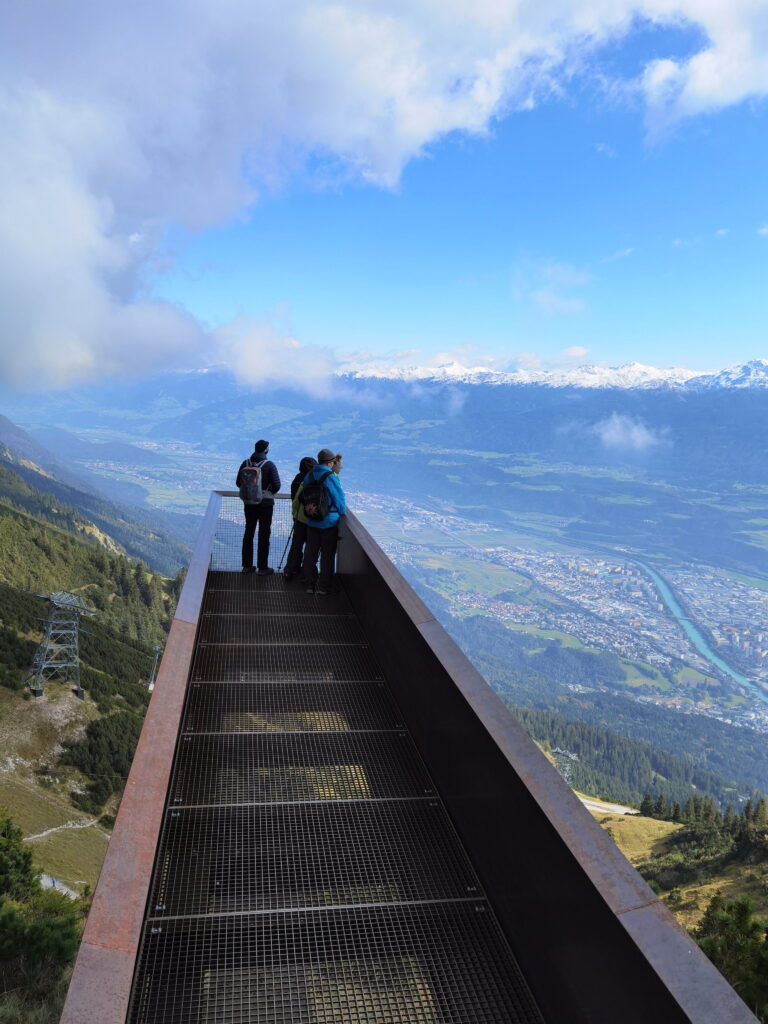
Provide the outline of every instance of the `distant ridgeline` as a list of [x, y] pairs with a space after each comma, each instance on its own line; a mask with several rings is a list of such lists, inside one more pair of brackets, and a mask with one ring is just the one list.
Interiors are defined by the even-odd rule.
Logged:
[[[467, 620], [451, 616], [446, 602], [432, 590], [416, 585], [449, 631], [537, 743], [577, 755], [568, 762], [571, 786], [587, 794], [639, 806], [645, 793], [662, 794], [668, 802], [684, 805], [694, 795], [711, 797], [723, 810], [731, 803], [737, 810], [747, 800], [768, 792], [768, 744], [764, 735], [700, 715], [686, 715], [593, 688], [601, 682], [609, 682], [616, 658], [606, 651], [599, 655], [552, 645], [545, 655], [530, 657], [531, 637], [515, 633], [480, 615]], [[574, 684], [590, 682], [593, 689], [574, 689]]]
[[99, 545], [108, 551], [121, 552], [145, 562], [156, 571], [166, 575], [173, 575], [189, 562], [190, 548], [164, 531], [158, 524], [160, 514], [148, 509], [134, 507], [130, 509], [62, 482], [48, 472], [0, 442], [0, 503], [27, 513], [35, 518], [73, 533], [83, 539]]

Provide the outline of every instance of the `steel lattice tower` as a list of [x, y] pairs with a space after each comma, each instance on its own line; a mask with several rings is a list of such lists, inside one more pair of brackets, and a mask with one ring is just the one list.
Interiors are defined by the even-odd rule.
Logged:
[[43, 682], [57, 678], [63, 683], [74, 682], [73, 689], [78, 698], [83, 699], [84, 695], [80, 681], [79, 638], [79, 626], [81, 615], [95, 615], [94, 610], [88, 607], [75, 595], [63, 591], [39, 596], [50, 604], [44, 636], [36, 652], [28, 679], [31, 692], [36, 696], [43, 696]]

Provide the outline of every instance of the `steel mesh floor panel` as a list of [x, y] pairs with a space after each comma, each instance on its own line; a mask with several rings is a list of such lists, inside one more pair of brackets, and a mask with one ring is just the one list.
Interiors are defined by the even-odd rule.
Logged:
[[258, 803], [315, 800], [342, 800], [423, 796], [433, 794], [431, 782], [410, 740], [405, 733], [316, 733], [251, 734], [183, 736], [179, 744], [171, 786], [171, 805]]
[[158, 858], [158, 872], [149, 905], [150, 917], [264, 910], [303, 907], [478, 897], [477, 881], [441, 804], [434, 800], [393, 801], [282, 805], [228, 808], [184, 808], [167, 812]]
[[257, 573], [244, 574], [240, 572], [214, 571], [210, 569], [207, 579], [207, 590], [215, 592], [221, 591], [242, 593], [281, 592], [291, 585], [280, 573], [276, 572], [272, 575], [262, 576]]
[[157, 922], [145, 936], [128, 1024], [352, 1024], [543, 1024], [537, 1008], [484, 900], [473, 903], [303, 911]]
[[195, 652], [191, 679], [196, 680], [257, 681], [262, 679], [285, 680], [313, 679], [320, 680], [377, 680], [383, 677], [368, 647], [352, 645], [323, 647], [304, 645], [241, 645], [199, 644]]
[[355, 616], [332, 614], [320, 616], [311, 614], [278, 615], [266, 614], [258, 616], [246, 616], [204, 615], [201, 621], [199, 642], [227, 644], [263, 643], [328, 645], [339, 644], [360, 644], [365, 642], [365, 637]]
[[305, 593], [302, 588], [286, 584], [282, 590], [215, 591], [207, 590], [204, 597], [202, 608], [204, 614], [236, 615], [287, 614], [294, 613], [320, 615], [348, 614], [352, 612], [351, 604], [343, 592], [321, 596]]
[[363, 682], [345, 683], [312, 681], [295, 683], [193, 683], [190, 688], [182, 729], [186, 733], [217, 732], [235, 733], [246, 732], [334, 732], [360, 730], [382, 730], [402, 728], [400, 717], [382, 682]]
[[[405, 729], [346, 595], [315, 596], [280, 577], [210, 571], [132, 992], [129, 1024], [491, 1024], [544, 1024], [426, 769]], [[243, 512], [238, 500], [225, 499], [212, 560], [213, 570], [237, 568]], [[284, 501], [277, 516], [278, 536], [289, 535], [289, 505]], [[277, 557], [273, 534], [270, 565]]]

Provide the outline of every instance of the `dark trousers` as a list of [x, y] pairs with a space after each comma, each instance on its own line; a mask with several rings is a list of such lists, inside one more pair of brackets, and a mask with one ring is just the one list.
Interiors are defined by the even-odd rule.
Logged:
[[302, 568], [302, 578], [309, 584], [313, 584], [317, 577], [317, 558], [320, 553], [320, 563], [319, 586], [324, 589], [330, 588], [333, 584], [334, 562], [338, 536], [338, 524], [328, 528], [320, 529], [311, 526], [307, 526], [307, 537]]
[[307, 536], [307, 524], [294, 519], [292, 541], [285, 566], [285, 573], [288, 575], [296, 575], [301, 569], [303, 549]]
[[255, 531], [258, 525], [257, 569], [266, 569], [268, 565], [270, 534], [274, 507], [274, 501], [263, 502], [257, 505], [244, 504], [245, 524], [242, 546], [242, 564], [245, 569], [253, 566], [253, 543]]

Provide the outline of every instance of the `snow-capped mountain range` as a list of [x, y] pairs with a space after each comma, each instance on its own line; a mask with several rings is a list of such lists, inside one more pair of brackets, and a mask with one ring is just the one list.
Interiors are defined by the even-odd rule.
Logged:
[[633, 362], [617, 367], [586, 365], [571, 369], [537, 370], [519, 369], [509, 372], [499, 371], [484, 367], [467, 368], [455, 362], [435, 367], [416, 366], [392, 368], [377, 366], [351, 368], [343, 372], [344, 376], [356, 379], [383, 379], [405, 381], [434, 381], [453, 383], [504, 385], [540, 385], [552, 387], [647, 389], [663, 388], [691, 391], [712, 390], [720, 388], [768, 388], [768, 360], [758, 359], [742, 364], [736, 364], [722, 370], [703, 373], [681, 367], [659, 368]]

